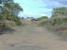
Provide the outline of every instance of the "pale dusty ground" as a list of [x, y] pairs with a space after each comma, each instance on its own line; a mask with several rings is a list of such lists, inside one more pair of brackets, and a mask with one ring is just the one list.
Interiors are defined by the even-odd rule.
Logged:
[[0, 50], [67, 50], [67, 41], [64, 41], [60, 40], [60, 36], [59, 38], [58, 36], [53, 34], [53, 33], [48, 32], [45, 28], [39, 27], [29, 24], [29, 25], [23, 27], [21, 26], [16, 28], [16, 32], [15, 32], [12, 34], [5, 34], [0, 36]]

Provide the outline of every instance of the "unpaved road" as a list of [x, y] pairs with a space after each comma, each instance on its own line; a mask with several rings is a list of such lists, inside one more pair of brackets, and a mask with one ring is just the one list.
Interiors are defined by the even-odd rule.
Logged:
[[5, 34], [0, 36], [0, 50], [67, 50], [67, 41], [64, 41], [60, 40], [60, 38], [56, 35], [55, 35], [52, 33], [48, 32], [45, 28], [33, 26], [34, 25], [28, 25], [30, 26], [26, 26], [22, 27], [22, 26], [16, 28], [16, 32], [15, 32], [12, 34]]

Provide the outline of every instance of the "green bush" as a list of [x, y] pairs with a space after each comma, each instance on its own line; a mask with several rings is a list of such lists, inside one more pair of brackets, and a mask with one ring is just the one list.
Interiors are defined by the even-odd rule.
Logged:
[[44, 19], [48, 19], [48, 17], [46, 16], [40, 16], [42, 17], [38, 18], [39, 21]]
[[22, 23], [19, 19], [17, 22], [16, 20], [16, 25], [22, 25]]

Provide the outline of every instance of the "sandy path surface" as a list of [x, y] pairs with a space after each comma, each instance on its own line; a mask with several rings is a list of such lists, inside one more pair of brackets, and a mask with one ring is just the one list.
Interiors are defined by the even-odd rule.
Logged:
[[33, 26], [25, 26], [23, 27], [21, 26], [16, 28], [16, 32], [15, 32], [12, 34], [5, 34], [0, 36], [0, 50], [67, 50], [67, 41], [63, 41], [59, 40], [60, 38], [56, 35], [55, 35], [52, 33], [48, 32], [45, 28]]

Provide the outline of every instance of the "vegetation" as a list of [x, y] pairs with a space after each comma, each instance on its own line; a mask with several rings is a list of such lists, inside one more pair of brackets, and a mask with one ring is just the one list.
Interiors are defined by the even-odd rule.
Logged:
[[[40, 25], [45, 26], [45, 25], [50, 29], [55, 30], [53, 31], [59, 30], [57, 31], [62, 30], [60, 31], [65, 30], [67, 30], [67, 25], [66, 27], [67, 23], [67, 7], [61, 7], [57, 8], [54, 8], [52, 14], [51, 18], [48, 19], [47, 17], [42, 17], [38, 19], [41, 20], [40, 23]], [[46, 19], [46, 20], [45, 21], [45, 19]], [[62, 29], [61, 30], [61, 28], [62, 28]]]
[[47, 16], [43, 16], [39, 18], [38, 17], [38, 22], [39, 20], [38, 26], [43, 26], [48, 23], [48, 17]]
[[39, 21], [44, 19], [48, 19], [48, 17], [46, 16], [40, 16], [42, 17], [38, 18]]
[[51, 18], [47, 19], [46, 21], [45, 18], [41, 19], [43, 18], [39, 18], [41, 21], [39, 23], [40, 26], [46, 26], [48, 29], [52, 31], [54, 31], [58, 32], [56, 33], [65, 37], [67, 37], [67, 7], [61, 7], [57, 8], [54, 8], [52, 14]]
[[[59, 26], [63, 25], [64, 27], [66, 27], [65, 25], [67, 25], [67, 7], [59, 7], [59, 8], [55, 8], [53, 10], [51, 18], [48, 19], [47, 17], [41, 17], [41, 18], [38, 18], [39, 20], [44, 20], [44, 22], [43, 23], [46, 24], [48, 20], [48, 25], [52, 25], [53, 27], [56, 27], [55, 29]], [[47, 21], [45, 22], [45, 19], [47, 19]], [[45, 23], [44, 22], [45, 22]]]
[[[22, 23], [21, 23], [20, 18], [18, 17], [18, 15], [17, 15], [20, 11], [23, 11], [23, 9], [17, 3], [6, 3], [6, 4], [4, 4], [4, 7], [1, 8], [3, 9], [3, 12], [0, 14], [0, 31], [1, 29], [10, 28], [10, 27], [12, 28], [14, 25], [21, 25]], [[17, 11], [18, 11], [18, 12]], [[16, 13], [17, 13], [17, 14]], [[12, 27], [11, 26], [12, 26]]]
[[54, 9], [52, 14], [51, 21], [53, 25], [58, 25], [67, 24], [67, 19], [66, 21], [67, 17], [67, 8], [66, 7], [62, 7], [60, 8], [56, 8]]

